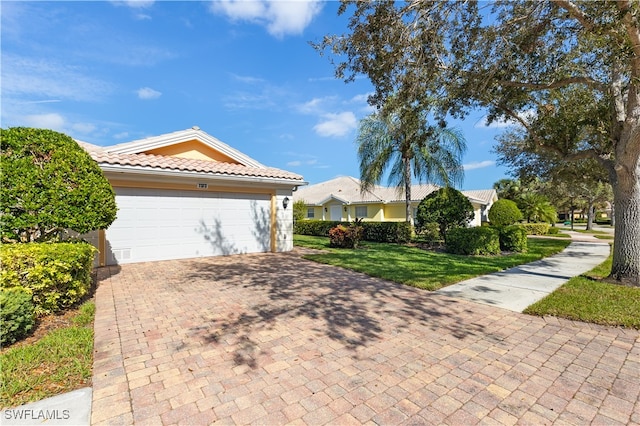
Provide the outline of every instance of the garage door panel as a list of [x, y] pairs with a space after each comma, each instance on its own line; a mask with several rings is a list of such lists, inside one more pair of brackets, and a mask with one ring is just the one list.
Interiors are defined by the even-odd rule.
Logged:
[[107, 254], [108, 263], [125, 263], [158, 260], [268, 251], [270, 247], [270, 233], [268, 229], [270, 222], [270, 194], [242, 194], [214, 192], [181, 191], [126, 188], [116, 188], [116, 200], [119, 209], [116, 221], [106, 232], [110, 253]]

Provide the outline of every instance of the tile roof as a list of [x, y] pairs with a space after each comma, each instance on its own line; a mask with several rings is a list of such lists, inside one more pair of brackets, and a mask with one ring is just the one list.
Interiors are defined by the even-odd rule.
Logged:
[[[307, 204], [314, 205], [324, 204], [332, 197], [345, 203], [350, 203], [404, 202], [404, 191], [400, 191], [396, 188], [377, 185], [368, 192], [363, 194], [360, 190], [360, 180], [349, 176], [342, 176], [324, 182], [299, 188], [294, 194], [294, 200], [304, 200]], [[491, 203], [496, 190], [486, 190], [460, 191], [466, 196], [474, 201], [487, 205]], [[441, 187], [430, 184], [422, 184], [420, 185], [412, 185], [411, 191], [412, 201], [419, 202], [432, 192], [436, 191]]]
[[139, 167], [150, 170], [168, 170], [203, 173], [211, 175], [218, 175], [244, 177], [255, 177], [293, 180], [303, 182], [303, 177], [297, 174], [274, 168], [266, 167], [251, 167], [240, 164], [236, 164], [214, 161], [163, 156], [147, 154], [126, 154], [110, 152], [101, 147], [84, 142], [77, 141], [83, 147], [99, 165], [107, 165]]

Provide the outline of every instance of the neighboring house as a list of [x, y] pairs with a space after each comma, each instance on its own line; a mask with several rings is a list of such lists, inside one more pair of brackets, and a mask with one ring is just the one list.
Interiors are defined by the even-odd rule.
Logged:
[[[341, 221], [352, 221], [358, 217], [366, 221], [402, 221], [406, 220], [404, 192], [399, 193], [397, 189], [392, 187], [375, 186], [368, 192], [362, 193], [360, 189], [360, 181], [353, 177], [345, 176], [301, 188], [294, 193], [294, 200], [303, 200], [307, 208], [306, 219]], [[488, 221], [488, 212], [491, 206], [498, 198], [495, 189], [483, 190], [461, 191], [468, 198], [474, 207], [475, 216], [469, 225], [474, 226], [480, 226], [482, 222]], [[413, 185], [411, 191], [412, 198], [411, 203], [413, 209], [412, 213], [414, 218], [419, 204], [428, 194], [439, 189], [437, 185]]]
[[292, 250], [292, 191], [304, 183], [302, 176], [282, 170], [267, 167], [206, 133], [197, 127], [185, 130], [108, 147], [102, 147], [78, 142], [99, 165], [115, 190], [118, 209], [116, 221], [106, 230], [96, 231], [86, 237], [100, 249], [98, 264], [103, 265], [258, 252], [279, 252]]

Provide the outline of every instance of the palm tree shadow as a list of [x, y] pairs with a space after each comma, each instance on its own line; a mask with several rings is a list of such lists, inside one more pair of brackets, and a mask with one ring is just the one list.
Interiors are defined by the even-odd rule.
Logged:
[[202, 218], [199, 222], [199, 226], [195, 231], [203, 235], [203, 237], [211, 246], [213, 250], [213, 255], [219, 254], [226, 255], [238, 254], [242, 252], [236, 247], [235, 243], [229, 240], [224, 234], [221, 221], [219, 218], [214, 218], [211, 225], [208, 225]]

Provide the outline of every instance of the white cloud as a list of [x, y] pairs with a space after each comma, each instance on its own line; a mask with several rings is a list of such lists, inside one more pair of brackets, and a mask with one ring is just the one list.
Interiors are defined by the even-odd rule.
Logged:
[[26, 126], [30, 127], [48, 129], [64, 132], [65, 128], [65, 120], [63, 116], [59, 114], [55, 113], [47, 113], [45, 114], [37, 114], [24, 116], [22, 120]]
[[303, 114], [320, 114], [323, 110], [322, 105], [334, 99], [334, 97], [325, 97], [323, 98], [315, 98], [300, 105], [296, 107], [298, 111]]
[[294, 161], [291, 161], [286, 163], [287, 166], [290, 167], [297, 167], [302, 165], [302, 162], [298, 160]]
[[243, 76], [235, 74], [232, 73], [231, 76], [237, 81], [248, 84], [255, 84], [264, 83], [265, 81], [264, 79], [257, 77], [247, 76]]
[[94, 124], [88, 123], [76, 123], [71, 126], [72, 130], [79, 133], [88, 134], [93, 132], [96, 130], [96, 126]]
[[125, 131], [126, 132], [121, 132], [112, 136], [116, 139], [122, 139], [127, 138], [129, 137], [129, 133]]
[[337, 114], [331, 113], [323, 115], [324, 121], [313, 127], [314, 131], [321, 136], [326, 137], [337, 137], [344, 136], [357, 127], [357, 121], [355, 115], [350, 111], [338, 113]]
[[151, 7], [154, 3], [156, 1], [152, 0], [131, 0], [117, 1], [113, 0], [115, 1], [111, 1], [111, 3], [117, 6], [125, 6], [136, 9], [139, 9]]
[[235, 21], [246, 21], [258, 24], [266, 27], [269, 34], [279, 38], [289, 34], [301, 34], [314, 18], [322, 10], [322, 2], [315, 0], [290, 0], [286, 1], [262, 0], [213, 0], [210, 9], [213, 13], [222, 14]]
[[483, 168], [495, 166], [495, 161], [491, 160], [483, 160], [485, 161], [473, 162], [462, 165], [465, 171]]
[[155, 99], [159, 98], [162, 94], [162, 93], [151, 88], [147, 87], [139, 88], [136, 92], [140, 100], [141, 99], [146, 100]]
[[98, 101], [112, 90], [111, 84], [89, 76], [89, 72], [85, 72], [81, 68], [42, 59], [30, 58], [12, 54], [4, 54], [2, 58], [2, 92], [3, 98], [17, 97], [21, 101], [28, 101], [23, 97], [31, 97], [50, 98], [80, 101]]

